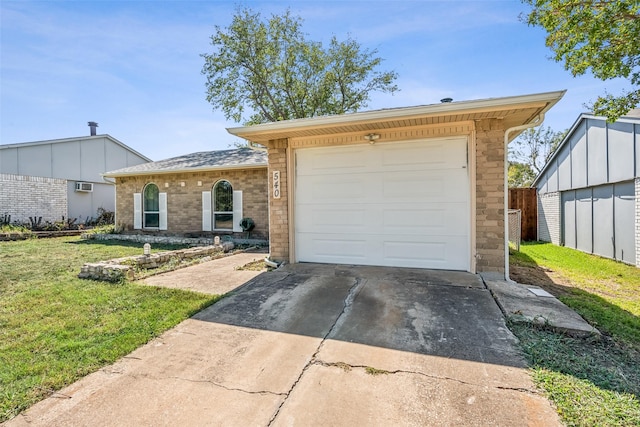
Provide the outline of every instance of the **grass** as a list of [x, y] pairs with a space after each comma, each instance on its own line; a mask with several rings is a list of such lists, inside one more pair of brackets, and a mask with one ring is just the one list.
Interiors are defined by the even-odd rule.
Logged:
[[[219, 297], [172, 289], [148, 287], [126, 282], [116, 284], [78, 279], [77, 275], [83, 263], [137, 254], [141, 253], [141, 244], [124, 242], [94, 241], [82, 241], [77, 237], [37, 239], [0, 243], [0, 422], [9, 419], [36, 402], [85, 375], [115, 361], [205, 307], [215, 302]], [[175, 246], [154, 245], [154, 251], [177, 249]]]
[[564, 423], [571, 426], [640, 426], [640, 271], [635, 267], [570, 249], [549, 244], [529, 243], [521, 246], [521, 252], [512, 253], [510, 265], [519, 282], [541, 286], [555, 295], [603, 333], [601, 338], [582, 339], [565, 336], [548, 329], [524, 325], [511, 324], [510, 328], [518, 337], [532, 370], [533, 379], [555, 404]]
[[255, 260], [257, 261], [252, 261], [242, 266], [236, 267], [236, 270], [245, 271], [260, 271], [267, 270], [269, 269], [264, 260]]

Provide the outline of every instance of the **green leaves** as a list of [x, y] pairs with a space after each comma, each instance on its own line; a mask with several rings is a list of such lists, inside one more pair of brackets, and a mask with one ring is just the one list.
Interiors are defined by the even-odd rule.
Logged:
[[303, 19], [291, 15], [289, 11], [282, 15], [273, 15], [265, 22], [260, 14], [248, 9], [239, 9], [228, 28], [223, 29], [218, 26], [211, 37], [212, 53], [202, 55], [205, 61], [202, 72], [206, 77], [207, 99], [215, 109], [220, 109], [227, 119], [251, 124], [350, 112], [366, 107], [372, 91], [395, 93], [398, 89], [394, 82], [398, 75], [394, 72], [384, 72], [376, 70], [382, 61], [375, 50], [371, 51], [364, 49], [352, 38], [341, 42], [333, 37], [328, 48], [324, 48], [321, 43], [307, 40], [301, 28]]
[[566, 130], [561, 132], [555, 132], [549, 127], [545, 128], [541, 127], [527, 129], [516, 139], [514, 140], [509, 148], [510, 167], [519, 163], [521, 164], [520, 170], [514, 170], [514, 178], [518, 173], [524, 174], [523, 178], [528, 178], [532, 174], [531, 184], [536, 175], [540, 173], [542, 169], [553, 154], [567, 132]]
[[[640, 2], [632, 0], [522, 0], [533, 7], [532, 11], [521, 19], [530, 25], [543, 27], [547, 32], [546, 45], [554, 51], [554, 61], [564, 62], [565, 69], [576, 76], [591, 72], [597, 79], [604, 80], [616, 78], [627, 78], [632, 86], [640, 87]], [[607, 94], [598, 98], [593, 107], [595, 114], [604, 115], [611, 122], [638, 105], [640, 98], [640, 88], [615, 96]]]

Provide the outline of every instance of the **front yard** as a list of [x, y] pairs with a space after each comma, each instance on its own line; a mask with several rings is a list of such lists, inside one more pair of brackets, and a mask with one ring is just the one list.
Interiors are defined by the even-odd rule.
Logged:
[[[219, 297], [178, 290], [141, 286], [124, 281], [116, 284], [78, 279], [77, 275], [83, 263], [140, 254], [142, 250], [142, 243], [83, 241], [76, 237], [30, 240], [0, 243], [0, 422], [9, 419], [36, 402], [89, 373], [113, 362], [205, 307], [214, 303]], [[153, 251], [177, 249], [173, 247], [155, 245]]]
[[512, 279], [520, 283], [538, 285], [553, 294], [603, 333], [603, 338], [582, 339], [568, 337], [548, 329], [511, 324], [510, 328], [518, 336], [531, 366], [534, 381], [544, 390], [555, 405], [563, 421], [569, 426], [640, 426], [640, 270], [634, 267], [567, 248], [541, 243], [529, 243], [521, 246], [521, 252], [512, 252], [510, 262]]
[[[142, 244], [121, 242], [83, 241], [76, 237], [58, 238], [0, 243], [0, 422], [9, 419], [36, 402], [91, 372], [111, 363], [203, 308], [217, 301], [219, 297], [172, 289], [141, 286], [125, 281], [115, 284], [77, 279], [82, 263], [140, 254]], [[519, 282], [541, 286], [555, 295], [603, 333], [601, 339], [581, 339], [568, 337], [548, 329], [513, 324], [509, 326], [519, 338], [530, 364], [534, 380], [555, 404], [566, 425], [586, 426], [599, 425], [623, 426], [640, 425], [640, 270], [623, 264], [548, 244], [530, 243], [511, 255], [511, 278]], [[177, 248], [153, 246], [155, 251]]]

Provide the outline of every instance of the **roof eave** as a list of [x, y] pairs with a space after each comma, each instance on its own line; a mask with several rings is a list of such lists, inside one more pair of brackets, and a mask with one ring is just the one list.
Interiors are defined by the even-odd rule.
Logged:
[[57, 139], [27, 142], [7, 144], [0, 145], [0, 149], [18, 148], [25, 147], [68, 142], [72, 142], [106, 138], [132, 153], [149, 162], [153, 161], [153, 160], [135, 150], [112, 136], [108, 134], [101, 134], [99, 135], [94, 135], [78, 137], [74, 137]]
[[382, 120], [389, 120], [419, 116], [427, 116], [448, 115], [472, 112], [479, 112], [492, 109], [534, 103], [546, 103], [544, 111], [548, 110], [560, 100], [566, 91], [566, 90], [535, 94], [467, 101], [462, 101], [421, 106], [378, 110], [320, 117], [298, 119], [240, 127], [226, 128], [230, 134], [250, 140], [260, 135], [262, 139], [270, 133], [275, 133], [290, 130], [299, 130], [307, 128], [316, 128], [324, 126], [352, 124]]
[[246, 169], [254, 169], [267, 168], [267, 163], [262, 164], [242, 165], [237, 165], [213, 167], [190, 168], [172, 169], [164, 169], [150, 170], [131, 172], [107, 172], [100, 175], [110, 178], [116, 178], [137, 176], [158, 175], [163, 175], [183, 173], [191, 173], [215, 171]]

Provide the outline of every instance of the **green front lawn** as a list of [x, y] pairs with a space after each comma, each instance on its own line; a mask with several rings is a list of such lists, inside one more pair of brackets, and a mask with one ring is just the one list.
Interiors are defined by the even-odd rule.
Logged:
[[512, 277], [519, 282], [541, 286], [555, 295], [603, 333], [603, 338], [580, 339], [568, 337], [550, 330], [520, 325], [509, 325], [519, 339], [531, 366], [534, 380], [555, 404], [563, 421], [570, 426], [640, 426], [640, 272], [638, 268], [571, 249], [543, 243], [527, 243], [521, 246], [521, 252], [511, 252]]
[[[0, 422], [9, 419], [36, 402], [85, 375], [115, 361], [205, 307], [215, 302], [219, 297], [171, 289], [142, 286], [127, 282], [117, 284], [77, 279], [82, 263], [139, 254], [143, 251], [139, 243], [83, 241], [76, 237], [50, 239], [32, 239], [24, 241], [0, 243]], [[153, 250], [166, 250], [177, 248], [156, 245]]]

